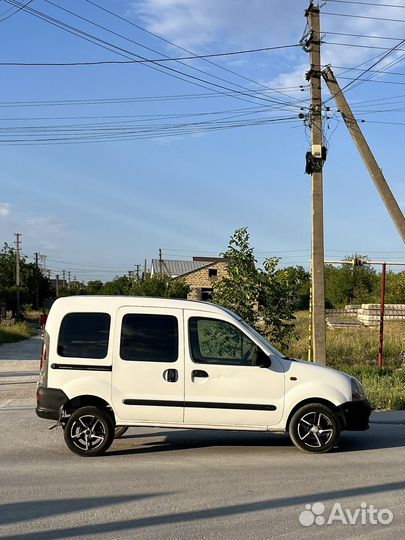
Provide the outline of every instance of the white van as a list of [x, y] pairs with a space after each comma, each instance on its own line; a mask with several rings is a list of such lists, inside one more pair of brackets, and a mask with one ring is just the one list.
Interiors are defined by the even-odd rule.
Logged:
[[37, 416], [56, 420], [63, 427], [66, 444], [73, 452], [82, 456], [97, 456], [106, 451], [113, 441], [116, 429], [126, 426], [158, 426], [168, 428], [190, 428], [282, 432], [288, 431], [293, 442], [300, 449], [316, 453], [328, 451], [335, 445], [342, 430], [366, 430], [371, 409], [360, 383], [348, 375], [321, 365], [291, 359], [284, 356], [239, 317], [230, 311], [210, 303], [178, 300], [138, 297], [77, 296], [58, 299], [52, 307], [47, 320], [37, 393]]

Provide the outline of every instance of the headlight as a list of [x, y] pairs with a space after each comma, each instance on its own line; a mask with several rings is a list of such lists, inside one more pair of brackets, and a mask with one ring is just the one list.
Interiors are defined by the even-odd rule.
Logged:
[[357, 379], [353, 378], [351, 378], [351, 382], [352, 398], [353, 401], [363, 400], [366, 398], [364, 390], [361, 384]]

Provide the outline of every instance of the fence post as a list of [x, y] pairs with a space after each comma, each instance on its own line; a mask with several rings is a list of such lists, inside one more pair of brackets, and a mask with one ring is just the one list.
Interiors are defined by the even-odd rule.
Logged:
[[386, 269], [386, 265], [385, 261], [382, 265], [382, 276], [381, 293], [380, 316], [379, 340], [378, 368], [381, 370], [383, 366], [383, 353], [384, 331], [384, 323], [385, 301], [385, 289]]

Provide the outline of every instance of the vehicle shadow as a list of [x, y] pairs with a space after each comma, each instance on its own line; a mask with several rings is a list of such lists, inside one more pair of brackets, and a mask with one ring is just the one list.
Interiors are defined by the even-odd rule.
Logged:
[[[250, 432], [240, 432], [209, 430], [173, 430], [139, 433], [131, 433], [131, 427], [126, 435], [116, 441], [106, 455], [142, 454], [212, 447], [249, 447], [283, 449], [295, 449], [288, 434], [278, 434]], [[370, 430], [363, 432], [343, 432], [339, 442], [332, 452], [353, 452], [393, 448], [399, 448], [405, 446], [405, 438], [402, 426], [393, 424], [389, 425], [383, 424], [379, 425], [371, 424]]]

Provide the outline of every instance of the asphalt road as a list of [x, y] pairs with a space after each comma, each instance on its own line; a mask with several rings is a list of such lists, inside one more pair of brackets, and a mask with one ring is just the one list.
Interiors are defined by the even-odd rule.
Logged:
[[[4, 363], [0, 361], [0, 537], [10, 540], [96, 539], [100, 540], [131, 539], [289, 539], [336, 538], [399, 539], [405, 535], [404, 487], [405, 483], [405, 415], [401, 413], [373, 413], [371, 428], [368, 432], [343, 434], [339, 447], [329, 454], [316, 456], [299, 452], [290, 442], [288, 436], [249, 433], [131, 428], [123, 438], [116, 441], [105, 456], [97, 458], [81, 458], [71, 453], [64, 444], [61, 429], [47, 430], [51, 422], [37, 418], [34, 411], [35, 373], [37, 362]], [[329, 524], [303, 526], [298, 519], [307, 506], [318, 502], [324, 505], [324, 512], [316, 517], [327, 521], [335, 503], [340, 503], [343, 514]], [[389, 525], [372, 524], [366, 514], [371, 504], [378, 510], [388, 509], [394, 514]], [[346, 524], [348, 511], [363, 510], [355, 525]], [[316, 516], [307, 512], [300, 520], [307, 523]]]

